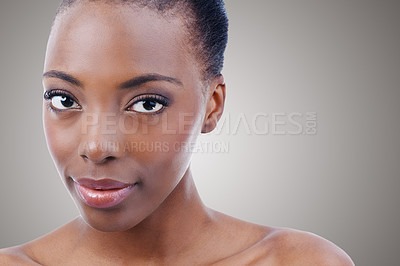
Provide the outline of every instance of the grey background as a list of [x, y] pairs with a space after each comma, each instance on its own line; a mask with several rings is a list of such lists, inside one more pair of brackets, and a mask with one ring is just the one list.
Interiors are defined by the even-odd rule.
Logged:
[[[216, 133], [201, 137], [201, 141], [225, 142], [229, 144], [229, 153], [199, 153], [193, 157], [193, 169], [197, 185], [205, 204], [236, 217], [265, 225], [291, 227], [316, 233], [339, 245], [351, 256], [357, 265], [399, 265], [400, 213], [400, 140], [400, 51], [400, 1], [325, 0], [227, 1], [227, 8], [230, 19], [230, 39], [224, 72], [228, 88], [228, 96], [225, 117], [229, 116], [233, 123], [241, 115], [251, 118], [260, 113], [318, 112], [318, 131], [317, 135], [302, 135], [248, 134], [241, 126], [237, 133]], [[0, 112], [1, 119], [0, 202], [0, 248], [22, 243], [43, 235], [74, 218], [78, 213], [62, 184], [48, 153], [42, 131], [41, 114], [42, 89], [41, 77], [45, 48], [50, 26], [58, 1], [50, 0], [23, 1], [19, 0], [2, 0], [0, 5], [0, 57], [1, 97]]]

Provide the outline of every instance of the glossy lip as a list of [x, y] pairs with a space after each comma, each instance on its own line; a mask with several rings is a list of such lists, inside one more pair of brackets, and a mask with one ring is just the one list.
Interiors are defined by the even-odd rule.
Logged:
[[110, 208], [115, 206], [122, 202], [124, 199], [130, 195], [133, 189], [138, 183], [128, 184], [120, 182], [115, 180], [107, 179], [96, 180], [92, 179], [81, 179], [77, 180], [73, 179], [75, 188], [80, 198], [88, 205], [92, 207], [99, 208]]

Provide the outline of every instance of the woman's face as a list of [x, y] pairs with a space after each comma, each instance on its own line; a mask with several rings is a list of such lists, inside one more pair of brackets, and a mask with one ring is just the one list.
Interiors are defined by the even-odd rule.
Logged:
[[44, 126], [48, 147], [63, 180], [85, 220], [94, 227], [106, 231], [121, 231], [131, 228], [153, 213], [174, 189], [188, 169], [191, 154], [186, 148], [195, 141], [202, 128], [206, 106], [200, 74], [194, 61], [185, 48], [185, 29], [177, 18], [166, 19], [151, 10], [120, 7], [96, 3], [74, 5], [56, 20], [48, 43], [43, 80], [45, 95], [43, 112]]

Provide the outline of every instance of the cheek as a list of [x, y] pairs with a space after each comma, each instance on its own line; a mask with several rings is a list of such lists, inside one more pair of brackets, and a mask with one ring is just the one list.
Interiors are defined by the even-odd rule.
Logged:
[[141, 127], [138, 133], [124, 136], [124, 140], [125, 150], [129, 151], [129, 157], [141, 165], [145, 167], [147, 173], [146, 178], [146, 183], [159, 187], [163, 186], [166, 188], [177, 183], [186, 171], [189, 165], [192, 153], [189, 148], [194, 146], [201, 129], [202, 121], [202, 114], [192, 106], [193, 109], [187, 108], [185, 112], [178, 110], [171, 108], [157, 118], [148, 117], [147, 123], [142, 120]]
[[43, 121], [45, 135], [47, 144], [49, 151], [58, 170], [61, 175], [64, 171], [65, 167], [74, 155], [78, 153], [80, 126], [78, 129], [78, 123], [73, 123], [64, 121], [61, 119], [56, 119], [53, 113], [49, 112], [48, 110], [44, 110]]
[[162, 171], [176, 164], [179, 165], [186, 165], [185, 161], [189, 160], [191, 153], [184, 148], [194, 144], [200, 131], [199, 116], [195, 116], [182, 118], [178, 116], [169, 115], [162, 118], [156, 123], [146, 126], [144, 131], [142, 126], [138, 133], [134, 134], [128, 134], [124, 136], [124, 148], [131, 158], [143, 165], [154, 170], [158, 169]]

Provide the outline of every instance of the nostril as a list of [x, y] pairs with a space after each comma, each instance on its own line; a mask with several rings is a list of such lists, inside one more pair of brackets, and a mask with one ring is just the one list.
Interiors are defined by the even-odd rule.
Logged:
[[97, 142], [92, 141], [92, 142], [85, 143], [81, 144], [78, 152], [80, 156], [83, 160], [92, 162], [98, 164], [103, 163], [114, 160], [123, 156], [125, 152], [121, 149], [120, 149], [119, 145], [114, 145], [114, 146]]
[[116, 157], [112, 156], [108, 156], [103, 160], [106, 161], [111, 161], [116, 159]]
[[102, 164], [112, 161], [116, 159], [116, 157], [112, 156], [108, 156], [102, 159], [99, 158], [98, 160], [92, 159], [90, 160], [94, 163], [97, 164]]
[[104, 158], [96, 158], [90, 157], [86, 155], [84, 155], [84, 154], [80, 156], [86, 161], [90, 161], [96, 164], [106, 163], [106, 162], [115, 160], [117, 158], [114, 156], [108, 156]]

